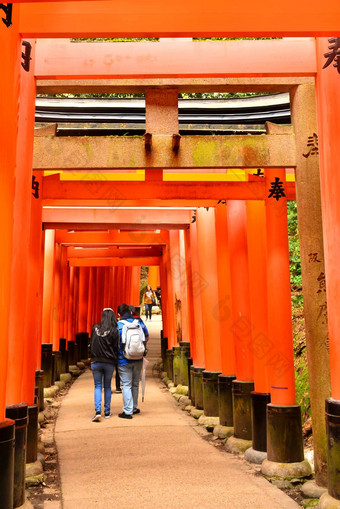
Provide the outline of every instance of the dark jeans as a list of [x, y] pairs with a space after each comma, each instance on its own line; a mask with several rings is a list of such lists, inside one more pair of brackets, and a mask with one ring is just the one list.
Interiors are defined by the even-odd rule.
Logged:
[[95, 362], [91, 364], [91, 368], [94, 380], [95, 389], [94, 392], [95, 412], [101, 412], [102, 392], [103, 381], [104, 383], [104, 410], [107, 415], [110, 411], [111, 397], [111, 382], [114, 368], [113, 364], [101, 362]]
[[151, 321], [152, 311], [152, 304], [145, 304], [145, 310], [146, 320], [149, 317]]

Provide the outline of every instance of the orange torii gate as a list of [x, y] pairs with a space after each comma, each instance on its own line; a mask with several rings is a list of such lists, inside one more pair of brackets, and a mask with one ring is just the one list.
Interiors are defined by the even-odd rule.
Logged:
[[[113, 33], [129, 35], [147, 34], [167, 36], [236, 34], [241, 32], [250, 34], [261, 33], [276, 35], [287, 33], [298, 35], [337, 35], [339, 31], [335, 21], [339, 14], [339, 6], [333, 2], [325, 9], [322, 5], [311, 11], [305, 1], [298, 5], [287, 2], [285, 13], [278, 16], [274, 6], [256, 24], [256, 33], [253, 28], [259, 7], [249, 3], [236, 6], [230, 13], [230, 7], [220, 2], [214, 10], [200, 4], [195, 6], [194, 15], [179, 17], [176, 2], [159, 11], [155, 3], [149, 5], [155, 15], [148, 18], [145, 25], [145, 5], [142, 14], [139, 10], [141, 6], [131, 2], [132, 15], [126, 16], [126, 4], [122, 15], [118, 5], [111, 13], [109, 2], [85, 2], [88, 9], [83, 15], [77, 14], [76, 20], [69, 14], [68, 5], [76, 11], [77, 3], [57, 4], [57, 13], [50, 4], [13, 6], [13, 19], [20, 13], [20, 26], [14, 26], [10, 34], [1, 32], [1, 42], [6, 56], [3, 76], [0, 82], [0, 97], [4, 104], [5, 117], [1, 122], [1, 141], [6, 153], [1, 174], [5, 178], [1, 193], [5, 221], [1, 231], [4, 244], [8, 249], [3, 249], [1, 272], [2, 323], [7, 329], [10, 280], [8, 276], [11, 262], [11, 231], [14, 184], [13, 178], [16, 156], [16, 132], [19, 74], [18, 58], [20, 49], [20, 34], [37, 36], [48, 35], [55, 36], [95, 34]], [[325, 140], [326, 132], [325, 122], [321, 121], [320, 143], [322, 168], [325, 224], [328, 285], [328, 294], [332, 297], [329, 312], [331, 351], [335, 353], [332, 357], [332, 389], [334, 397], [339, 399], [337, 389], [340, 357], [336, 355], [338, 327], [337, 318], [337, 276], [339, 271], [336, 258], [339, 239], [331, 237], [333, 228], [339, 221], [336, 197], [330, 192], [334, 187], [327, 180], [333, 170], [334, 158], [337, 154], [336, 141], [339, 129], [338, 113], [327, 96], [327, 91], [331, 92], [335, 105], [339, 97], [339, 89], [336, 85], [337, 71], [331, 68], [321, 71], [324, 62], [323, 53], [327, 52], [327, 41], [320, 41], [317, 47], [317, 77], [319, 104], [319, 119], [330, 118], [327, 145]], [[315, 144], [313, 153], [308, 152], [309, 138], [313, 138], [316, 129], [310, 131], [308, 137], [302, 136], [298, 146], [302, 148], [300, 157], [308, 153], [305, 163], [308, 171], [312, 160], [309, 155], [315, 155], [317, 148]], [[339, 499], [339, 485], [331, 476], [330, 494]], [[4, 397], [5, 386], [2, 377], [0, 386], [1, 396], [0, 412], [4, 418]], [[338, 401], [331, 400], [329, 410], [331, 415], [339, 415]], [[7, 368], [6, 355], [7, 344], [5, 344], [1, 368], [1, 374], [6, 373]], [[110, 29], [106, 33], [105, 22]], [[99, 32], [95, 32], [97, 23]], [[319, 258], [323, 255], [318, 250]], [[143, 30], [140, 24], [143, 19]]]

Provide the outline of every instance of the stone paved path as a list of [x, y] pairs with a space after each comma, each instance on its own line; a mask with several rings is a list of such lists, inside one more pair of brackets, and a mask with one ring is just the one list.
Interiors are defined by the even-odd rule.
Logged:
[[178, 408], [172, 396], [161, 388], [158, 379], [152, 377], [152, 364], [159, 355], [159, 334], [160, 322], [156, 317], [148, 325], [151, 333], [150, 352], [150, 367], [144, 403], [140, 403], [141, 413], [128, 421], [116, 417], [122, 407], [121, 394], [112, 394], [112, 407], [114, 415], [111, 419], [103, 419], [98, 423], [92, 423], [93, 407], [93, 381], [91, 372], [87, 371], [75, 382], [62, 404], [57, 423], [55, 433], [60, 465], [63, 503], [63, 509], [133, 509], [137, 508], [154, 509], [236, 509], [260, 509], [295, 508], [300, 507], [287, 496], [260, 476], [254, 475], [246, 462], [218, 450], [210, 445], [198, 435], [194, 429], [196, 422]]

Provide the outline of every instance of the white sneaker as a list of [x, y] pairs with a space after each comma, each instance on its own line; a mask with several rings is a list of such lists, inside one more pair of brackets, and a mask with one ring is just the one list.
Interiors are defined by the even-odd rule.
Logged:
[[101, 414], [100, 412], [96, 412], [94, 416], [92, 418], [92, 422], [99, 422], [101, 419]]
[[113, 415], [111, 412], [109, 413], [104, 415], [105, 418], [107, 419], [112, 417]]

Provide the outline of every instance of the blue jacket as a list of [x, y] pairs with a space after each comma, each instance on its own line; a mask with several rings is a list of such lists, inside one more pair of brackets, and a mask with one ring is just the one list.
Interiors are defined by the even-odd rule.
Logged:
[[132, 322], [136, 319], [138, 319], [139, 322], [143, 330], [146, 339], [148, 339], [149, 335], [148, 330], [143, 321], [139, 318], [134, 318], [131, 314], [127, 314], [122, 316], [117, 325], [120, 337], [120, 342], [118, 358], [118, 365], [121, 365], [120, 366], [135, 362], [139, 362], [140, 361], [130, 360], [125, 358], [122, 351], [122, 345], [121, 341], [122, 337], [122, 331], [124, 324], [121, 320], [126, 320], [127, 321]]

